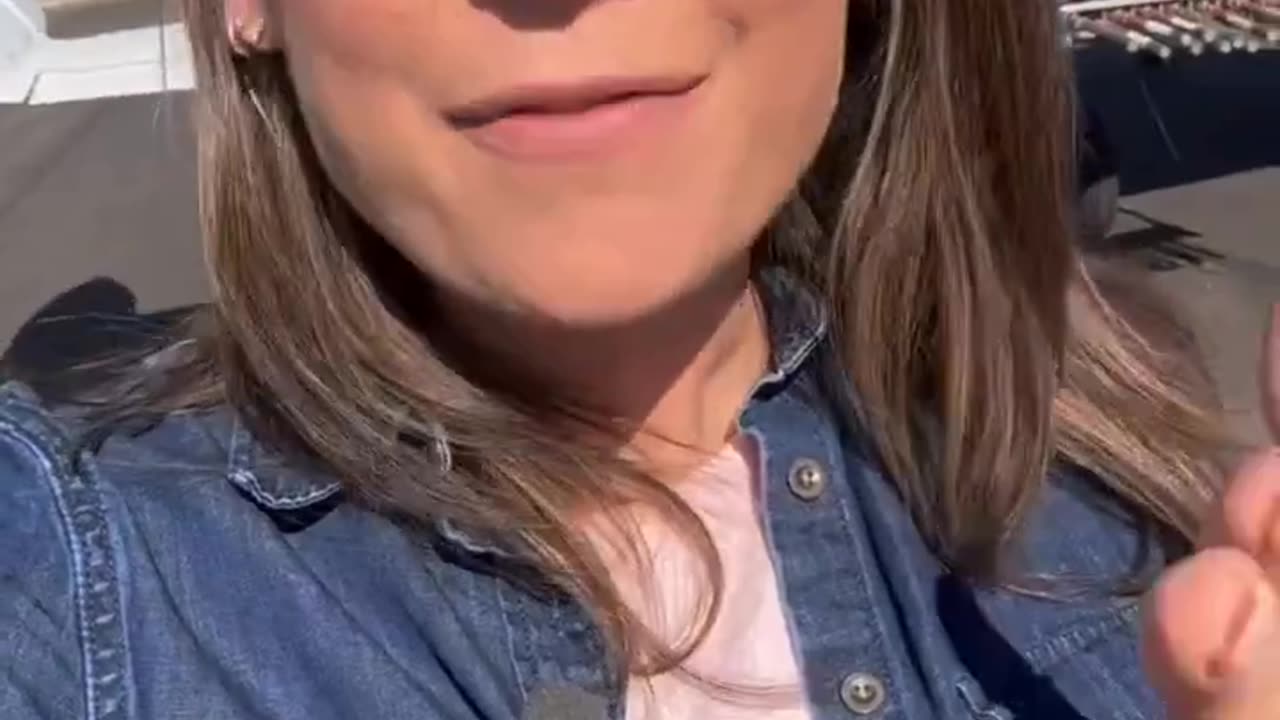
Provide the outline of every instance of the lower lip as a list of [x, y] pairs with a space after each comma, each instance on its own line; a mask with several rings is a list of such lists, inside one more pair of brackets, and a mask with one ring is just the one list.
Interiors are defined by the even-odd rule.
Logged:
[[510, 116], [462, 131], [473, 143], [488, 151], [514, 160], [551, 162], [581, 160], [615, 153], [643, 145], [645, 139], [657, 136], [675, 127], [691, 108], [699, 86], [678, 94], [645, 95], [572, 113], [527, 113]]

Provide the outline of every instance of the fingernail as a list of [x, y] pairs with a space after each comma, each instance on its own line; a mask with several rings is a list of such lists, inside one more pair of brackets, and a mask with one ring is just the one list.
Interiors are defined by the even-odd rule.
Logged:
[[1251, 592], [1245, 594], [1228, 628], [1227, 636], [1221, 650], [1209, 660], [1208, 675], [1214, 679], [1225, 678], [1249, 663], [1264, 639], [1272, 637], [1277, 631], [1277, 602], [1274, 590], [1264, 581], [1259, 581]]

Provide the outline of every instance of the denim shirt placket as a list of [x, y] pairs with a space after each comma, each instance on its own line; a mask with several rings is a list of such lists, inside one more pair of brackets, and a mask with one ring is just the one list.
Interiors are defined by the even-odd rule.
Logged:
[[[914, 677], [903, 666], [903, 658], [891, 648], [900, 647], [892, 606], [878, 572], [849, 481], [844, 448], [837, 425], [823, 407], [810, 377], [795, 378], [784, 392], [760, 394], [741, 417], [742, 431], [754, 439], [758, 448], [762, 521], [777, 573], [781, 597], [815, 719], [870, 717], [888, 719], [917, 717], [907, 702], [920, 698]], [[853, 702], [856, 683], [871, 683], [874, 696], [861, 703]]]

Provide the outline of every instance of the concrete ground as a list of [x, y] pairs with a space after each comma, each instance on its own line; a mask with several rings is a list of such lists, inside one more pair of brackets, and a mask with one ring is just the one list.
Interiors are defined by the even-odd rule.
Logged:
[[67, 39], [91, 36], [105, 32], [165, 24], [179, 19], [181, 0], [41, 0], [46, 14], [47, 32], [53, 39]]
[[1258, 365], [1261, 355], [1261, 337], [1272, 304], [1280, 303], [1280, 191], [1280, 168], [1274, 167], [1126, 197], [1122, 202], [1125, 210], [1117, 226], [1121, 239], [1136, 240], [1135, 244], [1105, 256], [1108, 261], [1130, 263], [1144, 270], [1153, 286], [1170, 301], [1193, 330], [1235, 432], [1250, 441], [1261, 442], [1266, 438], [1258, 405]]
[[[1259, 336], [1269, 305], [1280, 297], [1280, 55], [1207, 59], [1155, 72], [1132, 67], [1128, 58], [1090, 52], [1080, 59], [1083, 95], [1101, 113], [1118, 145], [1126, 193], [1123, 216], [1101, 261], [1133, 265], [1175, 302], [1194, 329], [1236, 429], [1252, 439], [1263, 438], [1256, 408], [1255, 371]], [[19, 337], [9, 359], [36, 365], [84, 352], [95, 330], [77, 318], [87, 312], [135, 317], [202, 302], [207, 296], [197, 238], [193, 148], [182, 94], [100, 100], [38, 107], [0, 106], [0, 268], [0, 348]]]
[[1078, 64], [1082, 98], [1101, 116], [1117, 147], [1123, 188], [1122, 213], [1102, 260], [1139, 266], [1154, 286], [1170, 299], [1194, 331], [1236, 432], [1258, 442], [1265, 438], [1257, 401], [1257, 373], [1261, 334], [1272, 303], [1280, 302], [1280, 52], [1207, 56], [1158, 68], [1136, 63], [1116, 49], [1081, 53]]
[[[197, 237], [193, 140], [188, 129], [185, 98], [179, 95], [154, 95], [34, 107], [0, 106], [0, 138], [5, 138], [0, 156], [0, 349], [22, 330], [20, 341], [8, 358], [38, 368], [58, 363], [50, 357], [79, 357], [103, 342], [92, 320], [70, 319], [87, 313], [132, 316], [205, 301], [207, 294]], [[78, 286], [81, 290], [53, 301]]]

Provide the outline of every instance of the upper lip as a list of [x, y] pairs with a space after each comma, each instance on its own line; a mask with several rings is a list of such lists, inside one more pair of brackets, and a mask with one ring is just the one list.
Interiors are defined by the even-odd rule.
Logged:
[[690, 91], [705, 79], [705, 75], [667, 75], [631, 77], [593, 77], [565, 82], [544, 82], [515, 85], [454, 107], [445, 113], [452, 124], [465, 127], [485, 124], [513, 114], [526, 113], [570, 113], [583, 111], [599, 105], [644, 95], [678, 95]]

